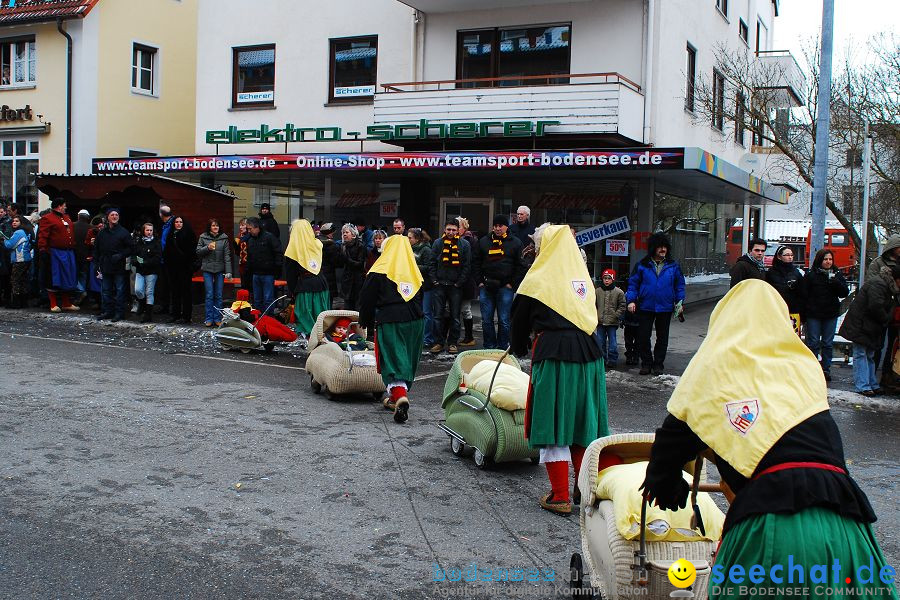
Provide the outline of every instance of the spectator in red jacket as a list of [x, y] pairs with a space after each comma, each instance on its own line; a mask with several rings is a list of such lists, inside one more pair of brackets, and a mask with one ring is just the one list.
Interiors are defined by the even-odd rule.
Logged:
[[70, 293], [77, 290], [77, 267], [75, 251], [74, 225], [66, 214], [66, 201], [62, 198], [54, 198], [51, 202], [51, 211], [41, 217], [38, 226], [38, 248], [44, 287], [47, 289], [51, 312], [72, 311], [80, 310], [70, 301]]

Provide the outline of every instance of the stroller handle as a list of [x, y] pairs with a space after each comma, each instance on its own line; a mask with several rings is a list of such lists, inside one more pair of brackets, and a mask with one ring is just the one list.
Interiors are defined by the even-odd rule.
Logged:
[[[498, 360], [493, 374], [491, 380], [488, 391], [487, 397], [487, 401], [490, 402], [490, 399], [494, 382], [500, 366], [509, 354], [511, 350], [511, 346], [507, 346], [507, 348], [503, 354]], [[486, 405], [481, 409], [482, 411], [486, 409], [488, 405], [484, 404]]]

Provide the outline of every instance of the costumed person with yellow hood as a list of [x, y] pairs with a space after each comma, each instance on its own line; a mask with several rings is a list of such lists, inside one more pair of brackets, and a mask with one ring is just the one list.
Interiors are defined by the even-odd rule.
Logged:
[[294, 298], [295, 330], [307, 340], [320, 312], [330, 310], [330, 295], [327, 281], [320, 273], [322, 266], [322, 242], [316, 238], [310, 223], [303, 218], [292, 222], [289, 241], [284, 253], [285, 258], [284, 265], [285, 276], [289, 293]]
[[385, 408], [394, 411], [394, 421], [401, 424], [408, 419], [409, 404], [408, 391], [415, 377], [421, 354], [424, 336], [424, 316], [422, 304], [422, 290], [423, 278], [417, 265], [408, 237], [394, 234], [384, 241], [381, 255], [368, 272], [360, 293], [359, 304], [359, 322], [362, 327], [375, 328], [375, 348], [377, 367], [389, 394], [384, 401]]
[[[690, 487], [681, 474], [684, 464], [710, 449], [731, 502], [710, 583], [710, 599], [744, 598], [759, 595], [781, 598], [797, 593], [797, 571], [803, 571], [804, 598], [832, 598], [834, 589], [857, 588], [846, 595], [878, 595], [897, 599], [896, 591], [878, 578], [885, 561], [870, 525], [877, 519], [865, 495], [848, 473], [840, 433], [830, 414], [825, 379], [816, 359], [795, 333], [785, 303], [776, 290], [762, 280], [752, 279], [739, 282], [718, 304], [711, 315], [707, 336], [685, 371], [666, 406], [669, 414], [657, 432], [642, 489], [648, 500], [667, 510], [685, 506]], [[872, 568], [868, 584], [858, 576], [858, 567]], [[741, 565], [739, 582], [731, 576], [733, 566]], [[756, 564], [762, 567], [763, 574], [751, 570]], [[840, 573], [832, 571], [839, 560]], [[816, 581], [817, 573], [826, 580]]]
[[534, 233], [536, 258], [519, 287], [511, 308], [510, 331], [510, 350], [517, 356], [527, 356], [530, 336], [534, 333], [532, 349], [532, 369], [526, 408], [525, 435], [531, 448], [540, 448], [540, 462], [545, 464], [552, 490], [539, 500], [543, 508], [559, 514], [570, 514], [572, 509], [568, 475], [570, 461], [577, 476], [586, 447], [597, 438], [608, 435], [605, 375], [600, 345], [595, 334], [598, 321], [593, 284], [574, 238], [567, 225], [544, 225]]

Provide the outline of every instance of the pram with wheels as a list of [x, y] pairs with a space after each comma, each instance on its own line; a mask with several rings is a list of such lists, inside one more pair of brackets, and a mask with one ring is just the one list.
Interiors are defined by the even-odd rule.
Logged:
[[320, 312], [313, 327], [308, 344], [310, 353], [307, 359], [306, 368], [310, 378], [310, 385], [313, 392], [325, 394], [328, 399], [347, 394], [370, 394], [376, 400], [381, 400], [385, 391], [385, 386], [377, 369], [373, 343], [367, 343], [367, 350], [346, 350], [336, 343], [323, 340], [326, 331], [333, 325], [336, 320], [345, 317], [351, 319], [351, 330], [365, 339], [367, 330], [358, 325], [359, 314], [354, 311], [332, 310]]
[[[438, 426], [449, 435], [451, 451], [458, 456], [463, 456], [472, 448], [476, 465], [482, 469], [493, 463], [513, 461], [528, 458], [534, 463], [538, 462], [539, 450], [529, 448], [524, 435], [525, 409], [509, 410], [501, 408], [490, 400], [490, 389], [478, 391], [467, 384], [467, 376], [479, 362], [488, 361], [495, 365], [499, 361], [521, 370], [520, 364], [516, 358], [500, 350], [473, 350], [460, 353], [456, 358], [444, 386], [442, 407], [445, 412], [445, 422]], [[523, 407], [527, 388], [523, 392]]]
[[[653, 525], [646, 516], [647, 506], [635, 484], [633, 492], [635, 502], [640, 503], [639, 539], [625, 539], [617, 526], [614, 501], [597, 497], [598, 465], [604, 452], [613, 454], [625, 464], [649, 460], [654, 433], [627, 433], [608, 436], [595, 440], [586, 450], [578, 480], [581, 497], [579, 516], [582, 553], [573, 554], [570, 566], [573, 597], [587, 598], [594, 597], [594, 591], [599, 591], [601, 597], [607, 599], [649, 598], [653, 600], [667, 599], [675, 588], [669, 583], [667, 572], [672, 562], [682, 558], [692, 562], [698, 576], [692, 587], [693, 597], [702, 600], [706, 598], [709, 576], [718, 542], [696, 531], [689, 541], [649, 541], [645, 539]], [[696, 484], [705, 477], [704, 459], [698, 458], [684, 466], [684, 471], [693, 476]], [[707, 512], [703, 520], [721, 522], [725, 517]], [[699, 485], [701, 492], [720, 491], [718, 485]], [[691, 511], [691, 504], [681, 511]]]

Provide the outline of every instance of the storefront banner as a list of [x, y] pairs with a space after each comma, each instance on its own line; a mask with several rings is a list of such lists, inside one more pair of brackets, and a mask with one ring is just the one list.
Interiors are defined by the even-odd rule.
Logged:
[[682, 169], [684, 156], [683, 149], [653, 150], [631, 150], [585, 151], [519, 151], [358, 153], [238, 155], [123, 158], [113, 159], [99, 158], [93, 160], [93, 173], [176, 172], [254, 172], [274, 170], [314, 170], [347, 171], [416, 170], [446, 169], [453, 170], [478, 169], [511, 170], [540, 170], [556, 168], [577, 168], [611, 170]]
[[612, 256], [627, 257], [628, 255], [629, 240], [608, 240], [606, 242], [606, 256]]
[[626, 216], [586, 229], [576, 233], [576, 241], [579, 246], [585, 246], [630, 230], [630, 225], [627, 216]]

